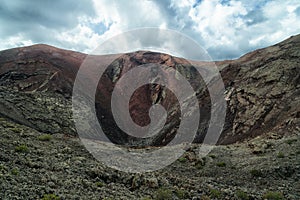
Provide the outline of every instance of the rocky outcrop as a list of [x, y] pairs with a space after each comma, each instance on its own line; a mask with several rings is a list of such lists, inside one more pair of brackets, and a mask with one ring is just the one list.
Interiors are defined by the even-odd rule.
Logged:
[[52, 92], [33, 92], [27, 93], [19, 91], [11, 90], [6, 87], [0, 87], [0, 108], [2, 117], [7, 118], [19, 123], [35, 129], [45, 133], [60, 133], [71, 134], [75, 135], [76, 131], [73, 123], [72, 116], [71, 102], [64, 97], [60, 94]]
[[[227, 144], [245, 140], [252, 137], [272, 132], [279, 134], [291, 134], [299, 132], [300, 120], [299, 78], [300, 74], [300, 34], [276, 45], [249, 53], [236, 60], [218, 62], [214, 63], [219, 67], [226, 89], [224, 96], [227, 102], [227, 114], [223, 132], [219, 140], [219, 144]], [[35, 45], [33, 46], [13, 49], [0, 52], [0, 115], [22, 124], [43, 132], [54, 133], [76, 134], [72, 119], [71, 100], [73, 85], [77, 72], [86, 55], [80, 53], [58, 49], [45, 45]], [[139, 65], [150, 63], [161, 64], [176, 70], [189, 81], [197, 95], [201, 115], [199, 129], [194, 142], [202, 142], [206, 132], [210, 118], [211, 103], [208, 91], [200, 75], [192, 65], [208, 65], [212, 63], [193, 62], [159, 53], [140, 51], [121, 55], [108, 66], [98, 84], [95, 104], [99, 121], [108, 137], [115, 143], [135, 145], [160, 145], [168, 143], [176, 134], [176, 130], [180, 122], [180, 109], [176, 97], [165, 87], [153, 84], [149, 84], [139, 88], [131, 98], [129, 108], [132, 119], [137, 125], [145, 126], [151, 122], [147, 112], [153, 104], [160, 103], [168, 112], [168, 117], [163, 130], [157, 135], [145, 140], [132, 138], [118, 128], [112, 116], [110, 107], [111, 93], [119, 79], [128, 71]], [[91, 74], [87, 74], [87, 79], [93, 79]], [[172, 85], [172, 79], [166, 80]]]
[[72, 114], [70, 98], [72, 93], [73, 82], [77, 71], [85, 55], [80, 53], [58, 49], [47, 45], [35, 45], [30, 47], [18, 48], [2, 51], [0, 53], [0, 115], [19, 123], [33, 128], [41, 132], [54, 133], [76, 134], [75, 128], [72, 119]]
[[226, 83], [226, 96], [228, 103], [227, 122], [230, 128], [224, 132], [223, 136], [220, 141], [222, 143], [230, 143], [274, 131], [284, 135], [299, 132], [300, 121], [299, 117], [300, 109], [300, 100], [299, 96], [300, 92], [300, 37], [296, 36], [276, 45], [249, 53], [237, 60], [233, 61], [221, 71], [222, 76]]

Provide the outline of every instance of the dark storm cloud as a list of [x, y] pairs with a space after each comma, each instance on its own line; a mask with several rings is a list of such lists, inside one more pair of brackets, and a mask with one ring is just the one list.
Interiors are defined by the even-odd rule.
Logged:
[[12, 0], [8, 1], [4, 0], [0, 0], [0, 27], [1, 25], [0, 35], [2, 39], [16, 35], [22, 35], [26, 39], [36, 42], [46, 42], [53, 41], [53, 34], [57, 32], [75, 27], [78, 23], [78, 16], [94, 16], [95, 13], [92, 1], [86, 0], [81, 1], [67, 0], [62, 1], [58, 0], [32, 0], [28, 1], [20, 0]]

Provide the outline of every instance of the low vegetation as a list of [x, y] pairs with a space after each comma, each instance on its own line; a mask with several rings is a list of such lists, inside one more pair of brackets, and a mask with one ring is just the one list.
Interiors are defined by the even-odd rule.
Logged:
[[283, 194], [281, 192], [277, 192], [270, 191], [266, 192], [263, 196], [263, 199], [270, 200], [283, 200], [284, 198]]
[[216, 165], [219, 167], [226, 167], [226, 163], [224, 162], [218, 162]]
[[15, 168], [11, 170], [11, 174], [17, 176], [15, 175], [19, 175], [19, 170], [16, 168]]
[[27, 146], [23, 144], [24, 145], [20, 145], [16, 147], [15, 146], [15, 150], [16, 152], [25, 153], [29, 151], [29, 150]]
[[173, 194], [172, 190], [171, 190], [167, 188], [160, 188], [162, 189], [158, 189], [156, 195], [156, 200], [172, 200], [173, 198]]
[[213, 159], [217, 158], [216, 157], [216, 155], [212, 154], [208, 156], [211, 157]]
[[188, 192], [182, 189], [176, 189], [175, 191], [175, 195], [180, 199], [186, 199], [188, 196]]
[[49, 134], [45, 134], [38, 136], [38, 140], [43, 141], [50, 141], [52, 138], [53, 137]]
[[185, 157], [181, 157], [177, 160], [182, 163], [188, 162], [187, 161], [187, 159]]
[[298, 141], [296, 140], [298, 139], [289, 139], [284, 142], [290, 145]]
[[243, 200], [249, 200], [250, 199], [246, 192], [245, 192], [241, 190], [237, 190], [235, 193], [238, 199]]
[[210, 196], [213, 198], [220, 198], [221, 196], [221, 192], [219, 190], [215, 189], [212, 189], [211, 187], [210, 192]]
[[262, 171], [258, 169], [252, 169], [250, 172], [250, 173], [252, 176], [253, 177], [262, 177], [263, 175]]
[[211, 200], [211, 198], [209, 196], [205, 195], [203, 195], [203, 197], [202, 195], [200, 199], [203, 200]]
[[60, 200], [60, 199], [57, 195], [53, 194], [45, 194], [42, 199], [43, 200]]
[[98, 187], [103, 187], [105, 184], [102, 182], [97, 182], [94, 184]]
[[285, 156], [283, 152], [278, 152], [277, 157], [280, 158], [284, 158]]

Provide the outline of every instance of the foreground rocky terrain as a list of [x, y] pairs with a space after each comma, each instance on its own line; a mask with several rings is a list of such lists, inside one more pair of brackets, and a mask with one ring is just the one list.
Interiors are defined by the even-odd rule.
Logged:
[[[142, 64], [153, 63], [160, 64], [176, 69], [187, 79], [196, 92], [201, 116], [198, 132], [193, 144], [182, 157], [170, 166], [155, 172], [140, 174], [132, 174], [114, 170], [100, 163], [85, 149], [77, 135], [73, 120], [71, 102], [73, 86], [77, 71], [87, 55], [75, 52], [58, 49], [47, 45], [36, 45], [28, 47], [0, 51], [0, 199], [300, 199], [300, 187], [299, 183], [300, 169], [300, 140], [300, 35], [290, 38], [276, 45], [249, 53], [236, 60], [216, 62], [225, 85], [224, 97], [227, 104], [225, 125], [217, 146], [206, 156], [202, 158], [198, 155], [210, 118], [211, 103], [207, 89], [202, 79], [192, 66], [208, 66], [204, 69], [208, 71], [213, 63], [188, 61], [159, 53], [139, 51], [118, 56], [108, 67], [99, 83], [93, 77], [93, 73], [86, 73], [86, 80], [98, 84], [95, 105], [99, 119], [108, 137], [116, 144], [127, 144], [132, 139], [117, 128], [113, 120], [109, 104], [111, 92], [122, 75], [131, 69]], [[149, 84], [139, 89], [132, 99], [129, 106], [134, 121], [141, 126], [149, 124], [148, 108], [155, 103], [159, 103], [169, 110], [167, 124], [157, 137], [150, 138], [144, 145], [154, 149], [170, 141], [176, 132], [176, 128], [180, 122], [178, 105], [176, 100], [166, 88]], [[137, 140], [127, 146], [140, 146], [141, 142]], [[99, 56], [103, 63], [107, 56]], [[105, 144], [102, 148], [110, 148], [109, 144]], [[88, 112], [81, 115], [88, 118]], [[87, 96], [85, 102], [91, 101]], [[214, 84], [215, 78], [210, 83]]]
[[13, 122], [1, 117], [0, 122], [1, 139], [0, 170], [0, 199], [144, 199], [272, 199], [299, 199], [300, 189], [300, 135], [283, 137], [275, 133], [270, 133], [263, 138], [259, 137], [246, 142], [223, 146], [216, 146], [204, 159], [198, 156], [199, 144], [192, 145], [184, 155], [171, 165], [159, 171], [141, 174], [132, 174], [118, 171], [107, 167], [93, 158], [76, 137], [69, 137], [62, 134], [46, 135], [28, 127]]

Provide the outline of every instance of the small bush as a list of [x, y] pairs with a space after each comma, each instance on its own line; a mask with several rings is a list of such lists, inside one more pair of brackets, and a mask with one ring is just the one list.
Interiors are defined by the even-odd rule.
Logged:
[[12, 127], [14, 128], [10, 128], [10, 130], [16, 133], [21, 133], [22, 131], [22, 129], [17, 127]]
[[218, 162], [216, 165], [219, 167], [226, 167], [226, 163], [224, 162]]
[[283, 200], [284, 198], [282, 193], [278, 192], [269, 191], [267, 192], [263, 195], [263, 199], [272, 200]]
[[297, 139], [289, 139], [284, 142], [290, 145], [297, 141]]
[[221, 194], [222, 193], [218, 190], [214, 189], [210, 189], [210, 196], [213, 198], [220, 198]]
[[50, 141], [52, 138], [53, 137], [49, 134], [45, 134], [38, 136], [38, 140], [43, 141]]
[[248, 195], [247, 196], [247, 192], [246, 194], [245, 192], [241, 190], [237, 190], [236, 193], [236, 197], [237, 195], [238, 199], [245, 200], [249, 200], [250, 199]]
[[16, 147], [15, 148], [16, 153], [17, 152], [24, 153], [29, 151], [28, 147], [25, 145], [20, 145]]
[[200, 199], [203, 200], [211, 200], [209, 196], [205, 195], [203, 195], [203, 197], [202, 195]]
[[277, 155], [278, 158], [284, 158], [285, 156], [283, 152], [279, 152]]
[[171, 190], [170, 189], [162, 188], [158, 190], [156, 194], [156, 199], [159, 200], [172, 200], [173, 198], [173, 194]]
[[17, 176], [19, 174], [19, 170], [16, 168], [15, 168], [11, 170], [11, 174]]
[[53, 194], [45, 194], [42, 199], [43, 200], [60, 200], [60, 199], [57, 195]]
[[208, 156], [211, 157], [213, 159], [217, 158], [216, 157], [216, 155], [212, 154]]
[[7, 169], [6, 168], [3, 164], [0, 164], [0, 172]]
[[250, 172], [253, 177], [262, 177], [263, 175], [262, 171], [257, 169], [252, 169]]
[[144, 197], [140, 200], [151, 200], [151, 198], [149, 197]]
[[103, 187], [104, 185], [104, 183], [102, 182], [97, 182], [94, 184], [98, 187]]
[[204, 156], [201, 160], [200, 158], [196, 163], [195, 161], [195, 167], [198, 169], [203, 169], [204, 165], [205, 167], [206, 162], [206, 158]]
[[185, 199], [188, 195], [188, 193], [184, 190], [180, 189], [176, 189], [175, 191], [175, 195], [180, 199]]
[[182, 163], [188, 162], [187, 161], [187, 159], [185, 157], [181, 157], [177, 160]]

